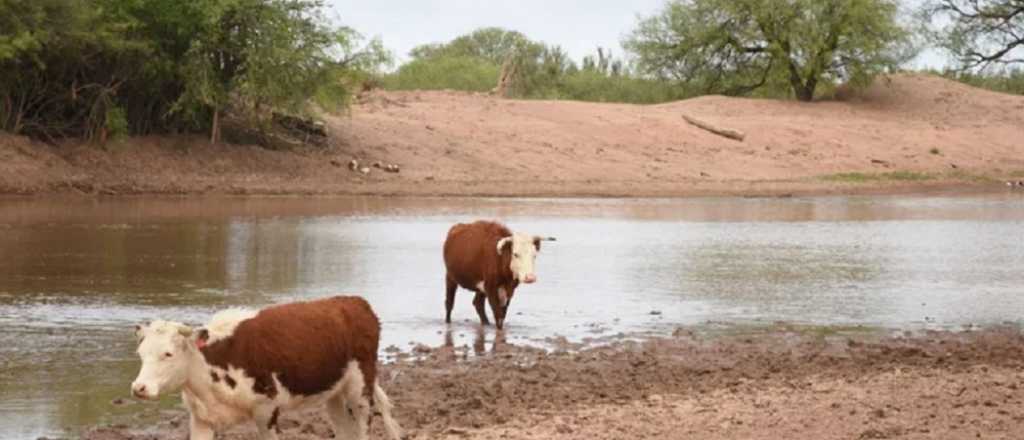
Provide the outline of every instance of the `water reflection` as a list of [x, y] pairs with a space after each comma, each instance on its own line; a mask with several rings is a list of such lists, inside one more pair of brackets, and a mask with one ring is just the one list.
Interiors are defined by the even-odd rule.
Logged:
[[[475, 356], [483, 356], [490, 353], [496, 353], [500, 352], [502, 347], [507, 343], [505, 331], [492, 331], [493, 336], [490, 342], [490, 348], [488, 351], [488, 335], [490, 331], [486, 327], [479, 326], [475, 326], [472, 343], [472, 351]], [[463, 345], [456, 345], [455, 340], [455, 334], [449, 325], [444, 332], [444, 341], [443, 346], [455, 350], [463, 347]]]

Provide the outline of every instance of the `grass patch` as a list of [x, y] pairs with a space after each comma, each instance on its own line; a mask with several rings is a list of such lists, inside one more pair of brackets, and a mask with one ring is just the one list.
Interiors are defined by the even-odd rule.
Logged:
[[1020, 177], [1024, 177], [1024, 170], [1016, 170], [1018, 171], [1014, 171], [1009, 174], [1010, 177], [1016, 177], [1014, 178]]
[[840, 173], [830, 175], [822, 176], [822, 180], [839, 182], [856, 183], [895, 181], [923, 181], [935, 179], [935, 176], [928, 174], [909, 171], [895, 171], [886, 173], [862, 173], [858, 172]]

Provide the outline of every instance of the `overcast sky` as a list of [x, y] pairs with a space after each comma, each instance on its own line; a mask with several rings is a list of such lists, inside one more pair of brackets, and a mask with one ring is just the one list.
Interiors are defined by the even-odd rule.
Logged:
[[[666, 0], [522, 0], [514, 1], [492, 0], [326, 0], [333, 7], [332, 17], [370, 37], [379, 36], [387, 47], [394, 52], [399, 63], [406, 60], [409, 50], [418, 45], [435, 42], [444, 42], [482, 27], [496, 26], [519, 31], [534, 40], [562, 46], [577, 62], [585, 55], [594, 53], [597, 47], [611, 48], [616, 56], [624, 55], [619, 42], [623, 36], [635, 27], [638, 15], [649, 16], [661, 9]], [[941, 67], [944, 61], [941, 56], [932, 51], [923, 55], [914, 65], [921, 66]]]

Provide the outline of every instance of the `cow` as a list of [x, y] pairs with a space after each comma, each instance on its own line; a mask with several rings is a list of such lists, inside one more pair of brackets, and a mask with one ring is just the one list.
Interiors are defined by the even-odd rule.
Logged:
[[257, 311], [230, 309], [217, 312], [205, 328], [195, 329], [182, 323], [159, 320], [136, 326], [141, 369], [130, 390], [136, 398], [154, 400], [163, 395], [179, 391], [190, 414], [189, 440], [213, 440], [216, 432], [246, 421], [255, 421], [261, 440], [277, 439], [278, 419], [281, 412], [303, 407], [325, 406], [338, 439], [365, 439], [373, 414], [378, 413], [391, 440], [400, 439], [400, 428], [391, 415], [391, 402], [377, 381], [377, 357], [380, 327], [378, 319], [366, 300], [355, 296], [338, 296], [319, 300], [276, 305]]
[[500, 223], [489, 221], [477, 221], [469, 224], [456, 224], [449, 229], [443, 251], [446, 270], [446, 323], [450, 323], [455, 296], [458, 286], [476, 293], [473, 302], [482, 325], [490, 325], [484, 306], [485, 297], [490, 304], [496, 327], [501, 331], [514, 292], [520, 283], [530, 284], [536, 281], [535, 260], [543, 241], [555, 241], [554, 237], [543, 237], [522, 233], [514, 233]]

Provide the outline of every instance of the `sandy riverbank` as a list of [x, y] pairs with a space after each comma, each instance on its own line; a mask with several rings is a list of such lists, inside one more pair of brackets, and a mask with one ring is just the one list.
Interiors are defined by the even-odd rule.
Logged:
[[[350, 194], [477, 196], [612, 196], [789, 195], [885, 193], [959, 189], [971, 191], [1004, 189], [1004, 179], [1024, 180], [1024, 97], [988, 92], [933, 76], [899, 75], [882, 79], [865, 92], [838, 100], [809, 103], [711, 96], [652, 106], [554, 101], [518, 101], [458, 92], [370, 92], [362, 96], [349, 115], [328, 117], [331, 138], [328, 147], [276, 152], [252, 146], [210, 145], [200, 137], [158, 137], [132, 139], [101, 148], [85, 145], [49, 146], [10, 136], [0, 136], [0, 194], [42, 195], [53, 194], [111, 195], [132, 194]], [[719, 136], [684, 122], [683, 115], [747, 135], [742, 142]], [[347, 164], [354, 158], [367, 166], [377, 161], [400, 166], [400, 173], [390, 173], [371, 167], [368, 174], [350, 171]]]

